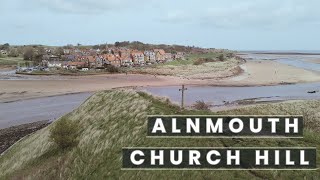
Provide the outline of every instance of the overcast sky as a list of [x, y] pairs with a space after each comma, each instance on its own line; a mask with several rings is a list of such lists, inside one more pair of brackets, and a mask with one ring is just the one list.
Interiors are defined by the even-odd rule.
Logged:
[[225, 48], [239, 50], [319, 50], [320, 42], [320, 1], [315, 0], [186, 0], [0, 0], [0, 43], [21, 44], [36, 44], [57, 45], [74, 44], [78, 43], [87, 44], [112, 43], [116, 41], [140, 41], [148, 43], [158, 43], [192, 45], [206, 47]]

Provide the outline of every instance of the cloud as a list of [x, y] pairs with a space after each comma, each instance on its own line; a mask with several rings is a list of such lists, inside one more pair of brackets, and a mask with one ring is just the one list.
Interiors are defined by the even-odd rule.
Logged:
[[212, 26], [221, 28], [240, 27], [286, 27], [294, 25], [294, 26], [307, 23], [320, 23], [320, 12], [317, 7], [319, 7], [320, 3], [319, 1], [311, 0], [307, 1], [295, 0], [284, 0], [280, 1], [272, 0], [258, 0], [252, 1], [246, 0], [238, 1], [227, 0], [226, 3], [219, 3], [216, 1], [204, 3], [201, 8], [195, 8], [176, 10], [169, 12], [162, 17], [160, 21], [175, 23], [187, 23], [200, 24], [208, 26]]
[[[77, 14], [98, 14], [114, 10], [118, 10], [120, 9], [129, 7], [136, 3], [136, 1], [126, 0], [33, 0], [33, 2], [42, 7], [46, 8], [51, 11], [56, 12], [64, 13]], [[140, 1], [145, 1], [143, 0], [137, 0]]]

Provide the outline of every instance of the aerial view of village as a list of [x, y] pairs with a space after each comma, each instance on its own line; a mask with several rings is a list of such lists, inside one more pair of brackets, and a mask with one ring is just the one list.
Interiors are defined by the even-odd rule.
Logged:
[[[72, 1], [63, 1], [59, 4], [45, 1], [39, 4], [32, 2], [35, 12], [21, 11], [26, 16], [36, 19], [35, 23], [39, 22], [42, 14], [53, 22], [60, 22], [66, 26], [64, 30], [57, 30], [54, 24], [47, 22], [38, 26], [39, 30], [22, 23], [25, 33], [20, 30], [18, 24], [0, 34], [0, 179], [253, 179], [320, 179], [320, 171], [260, 171], [256, 170], [230, 171], [121, 171], [121, 147], [170, 147], [242, 147], [271, 146], [291, 147], [310, 146], [320, 148], [320, 55], [317, 32], [303, 33], [296, 35], [303, 28], [296, 21], [306, 19], [308, 11], [317, 14], [313, 9], [317, 3], [283, 2], [278, 5], [286, 9], [273, 12], [273, 3], [233, 2], [239, 6], [232, 9], [242, 15], [248, 7], [251, 11], [252, 15], [237, 17], [234, 13], [231, 19], [226, 3], [221, 3], [214, 13], [199, 16], [204, 12], [192, 9], [194, 3], [188, 1], [181, 8], [194, 13], [194, 18], [178, 10], [153, 24], [156, 12], [162, 13], [154, 7], [169, 11], [171, 2], [164, 1], [162, 5], [156, 2], [150, 2], [149, 17], [141, 12], [134, 14], [120, 3], [99, 1], [95, 3], [84, 1], [77, 4]], [[188, 114], [215, 115], [304, 115], [304, 139], [298, 139], [187, 139], [183, 140], [173, 138], [156, 141], [145, 136], [147, 115], [161, 115]], [[6, 1], [3, 13], [9, 17], [11, 13], [8, 9], [15, 9], [17, 4], [25, 4], [16, 0], [12, 2]], [[150, 21], [145, 30], [128, 20], [133, 16], [142, 21]], [[304, 22], [306, 27], [317, 27], [318, 18]], [[102, 23], [112, 24], [112, 30], [102, 30], [97, 27]], [[225, 19], [208, 26], [212, 21], [204, 22], [210, 17]], [[252, 14], [271, 27], [261, 26]], [[269, 9], [268, 13], [255, 11], [256, 7]], [[294, 27], [281, 31], [278, 27], [284, 28], [288, 25], [282, 22], [290, 23]], [[266, 20], [269, 12], [274, 14], [270, 19], [278, 19], [273, 22]], [[294, 15], [298, 20], [280, 19]], [[123, 14], [109, 9], [110, 6], [119, 9]], [[202, 22], [194, 26], [193, 21], [197, 18]], [[111, 17], [103, 23], [101, 18], [106, 16]], [[129, 7], [136, 7], [132, 3], [126, 1]], [[212, 2], [202, 2], [213, 7]], [[71, 31], [74, 26], [79, 33]], [[278, 39], [287, 43], [277, 43]], [[47, 8], [48, 12], [44, 11], [41, 7]], [[5, 19], [4, 24], [11, 24]], [[74, 24], [68, 24], [74, 20]]]

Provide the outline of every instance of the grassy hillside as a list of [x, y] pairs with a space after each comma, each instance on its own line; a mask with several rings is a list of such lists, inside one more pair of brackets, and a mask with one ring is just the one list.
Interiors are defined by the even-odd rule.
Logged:
[[[234, 76], [242, 71], [239, 65], [243, 63], [243, 61], [234, 57], [227, 57], [228, 53], [226, 52], [213, 52], [209, 53], [201, 53], [189, 54], [186, 58], [186, 60], [177, 60], [156, 65], [157, 66], [141, 67], [135, 68], [130, 70], [131, 72], [140, 73], [152, 74], [161, 75], [167, 75], [183, 77], [189, 78], [200, 79], [211, 79], [227, 77]], [[206, 63], [202, 63], [196, 64], [195, 63], [202, 59], [207, 59], [212, 59], [213, 60]], [[217, 60], [221, 54], [225, 59], [222, 61]]]
[[[81, 105], [79, 108], [63, 117], [78, 124], [80, 128], [78, 133], [79, 137], [79, 143], [77, 147], [67, 151], [60, 151], [49, 139], [49, 130], [54, 124], [51, 125], [24, 139], [15, 145], [4, 155], [0, 157], [0, 179], [99, 179], [150, 179], [247, 179], [319, 179], [320, 175], [320, 171], [121, 171], [122, 155], [121, 147], [203, 147], [238, 146], [261, 146], [265, 147], [280, 146], [318, 146], [320, 149], [320, 137], [318, 130], [312, 126], [305, 132], [305, 139], [299, 139], [286, 140], [268, 139], [263, 140], [255, 139], [253, 140], [245, 139], [158, 139], [146, 138], [147, 120], [146, 118], [148, 114], [209, 114], [213, 112], [199, 111], [180, 111], [179, 108], [164, 100], [156, 99], [151, 96], [144, 93], [122, 90], [100, 92], [94, 95]], [[294, 113], [298, 113], [305, 108], [309, 108], [319, 112], [320, 102], [318, 101], [286, 103], [276, 105]], [[262, 108], [258, 107], [251, 107], [252, 109], [237, 110], [230, 112], [221, 112], [224, 113], [255, 113], [270, 114], [269, 111], [265, 111], [266, 107]], [[283, 109], [271, 108], [275, 105], [267, 105], [272, 109], [271, 114], [283, 114]], [[315, 121], [311, 117], [310, 122]], [[319, 118], [319, 113], [315, 115]], [[309, 122], [309, 117], [305, 120]]]

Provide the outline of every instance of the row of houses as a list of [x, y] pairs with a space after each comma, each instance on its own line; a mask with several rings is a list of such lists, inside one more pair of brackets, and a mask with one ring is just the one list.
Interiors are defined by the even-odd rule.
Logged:
[[185, 53], [183, 52], [173, 53], [167, 53], [162, 49], [155, 49], [151, 51], [146, 50], [144, 52], [136, 50], [132, 50], [124, 48], [119, 49], [111, 49], [105, 50], [103, 53], [99, 50], [93, 51], [68, 50], [64, 50], [65, 55], [62, 56], [48, 55], [43, 56], [43, 63], [48, 67], [55, 67], [73, 69], [78, 68], [104, 68], [111, 65], [114, 66], [119, 67], [142, 66], [152, 64], [162, 63], [179, 59], [184, 59]]

